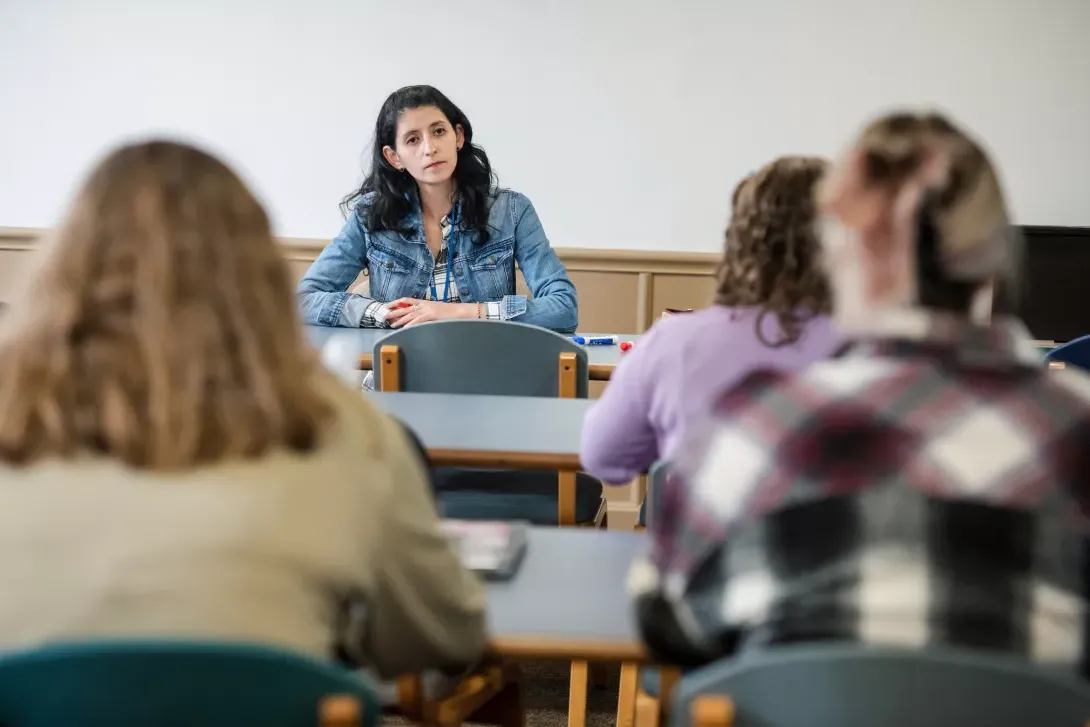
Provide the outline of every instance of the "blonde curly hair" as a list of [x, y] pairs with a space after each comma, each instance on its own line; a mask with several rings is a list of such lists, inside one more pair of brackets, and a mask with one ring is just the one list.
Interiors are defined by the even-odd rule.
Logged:
[[[781, 347], [797, 342], [807, 321], [832, 310], [830, 290], [819, 261], [820, 247], [816, 226], [815, 186], [826, 170], [827, 162], [822, 158], [791, 156], [777, 159], [740, 182], [734, 191], [732, 216], [727, 230], [724, 256], [718, 268], [715, 303], [726, 306], [760, 306], [756, 327], [757, 338], [767, 347]], [[767, 315], [777, 316], [781, 335], [774, 340], [768, 340], [761, 327]]]
[[17, 465], [52, 456], [99, 455], [145, 469], [185, 468], [234, 457], [255, 457], [276, 447], [304, 451], [313, 448], [332, 408], [311, 385], [317, 362], [302, 338], [292, 285], [264, 210], [240, 179], [220, 161], [190, 146], [159, 141], [126, 146], [106, 157], [86, 180], [48, 246], [30, 289], [38, 293], [14, 302], [0, 327], [0, 460]]

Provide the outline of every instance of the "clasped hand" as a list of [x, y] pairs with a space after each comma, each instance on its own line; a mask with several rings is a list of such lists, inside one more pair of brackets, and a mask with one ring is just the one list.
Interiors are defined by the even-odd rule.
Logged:
[[394, 329], [431, 321], [465, 318], [476, 318], [477, 304], [449, 303], [411, 298], [400, 298], [387, 305], [388, 310], [385, 320]]

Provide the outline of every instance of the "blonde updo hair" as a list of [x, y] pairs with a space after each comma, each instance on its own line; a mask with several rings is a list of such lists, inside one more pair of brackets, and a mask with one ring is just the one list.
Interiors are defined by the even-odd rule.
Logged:
[[981, 286], [1002, 282], [1012, 293], [1022, 252], [1022, 239], [1009, 220], [1006, 203], [997, 172], [982, 147], [969, 135], [940, 114], [895, 113], [879, 118], [865, 127], [854, 145], [854, 163], [838, 165], [819, 188], [819, 206], [826, 208], [838, 204], [843, 208], [844, 189], [850, 186], [857, 196], [870, 195], [892, 200], [907, 183], [914, 180], [924, 187], [917, 209], [916, 250], [919, 301], [922, 305], [963, 310]]

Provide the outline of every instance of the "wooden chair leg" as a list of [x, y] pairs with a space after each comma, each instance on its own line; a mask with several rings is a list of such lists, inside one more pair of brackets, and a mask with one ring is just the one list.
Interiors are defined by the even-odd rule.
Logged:
[[576, 525], [576, 474], [572, 472], [559, 472], [558, 477], [558, 525], [563, 527]]
[[733, 727], [735, 712], [733, 703], [728, 697], [717, 695], [707, 695], [696, 698], [693, 703], [690, 712], [692, 727]]
[[588, 662], [581, 660], [571, 662], [571, 672], [569, 698], [568, 727], [585, 727], [586, 723], [587, 690], [588, 674]]
[[410, 675], [397, 678], [398, 711], [410, 720], [419, 721], [423, 715], [423, 705], [424, 699], [422, 681], [419, 675]]
[[660, 700], [648, 694], [641, 689], [637, 692], [636, 699], [636, 712], [635, 723], [636, 727], [659, 727], [662, 715], [662, 709]]
[[630, 662], [623, 662], [621, 666], [616, 727], [634, 727], [636, 708], [636, 694], [638, 686], [638, 664]]
[[665, 710], [669, 708], [673, 692], [681, 677], [681, 672], [677, 667], [667, 666], [660, 667], [659, 692], [659, 702], [663, 720], [666, 718]]
[[319, 706], [319, 727], [362, 727], [361, 707], [357, 699], [350, 695], [330, 695], [323, 699]]
[[517, 681], [511, 669], [498, 665], [485, 667], [462, 681], [451, 695], [433, 704], [434, 723], [442, 727], [458, 727], [472, 714], [484, 708], [504, 691], [510, 681]]

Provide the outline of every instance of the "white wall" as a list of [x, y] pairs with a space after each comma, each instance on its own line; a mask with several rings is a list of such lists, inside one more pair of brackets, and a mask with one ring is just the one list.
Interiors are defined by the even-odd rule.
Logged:
[[0, 0], [0, 226], [50, 226], [87, 165], [108, 147], [131, 135], [168, 134], [189, 138], [220, 152], [236, 165], [270, 206], [280, 235], [328, 238], [340, 228], [339, 199], [360, 179], [359, 165], [379, 106], [388, 92], [409, 82], [436, 84], [467, 112], [503, 183], [531, 196], [557, 246], [718, 251], [734, 181], [778, 153], [834, 153], [870, 114], [899, 103], [944, 106], [987, 141], [1003, 169], [1017, 220], [1026, 224], [1090, 225], [1090, 0], [821, 0], [157, 0]]

